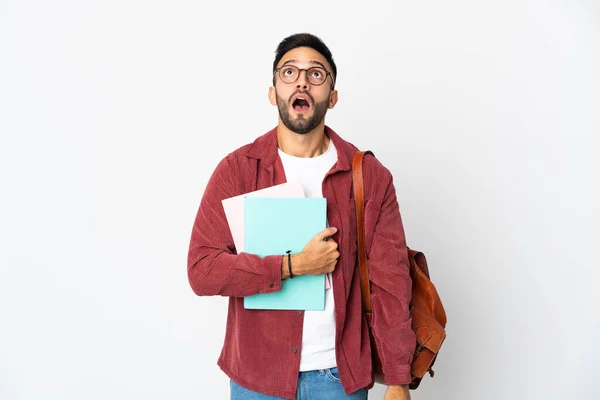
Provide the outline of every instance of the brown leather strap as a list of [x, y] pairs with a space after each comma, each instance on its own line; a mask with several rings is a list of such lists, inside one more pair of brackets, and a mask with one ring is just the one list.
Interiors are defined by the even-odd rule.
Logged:
[[368, 277], [368, 268], [366, 254], [365, 238], [364, 217], [365, 208], [364, 201], [363, 163], [364, 157], [367, 153], [373, 155], [372, 151], [359, 151], [353, 156], [352, 175], [356, 214], [358, 245], [358, 259], [360, 275], [361, 289], [361, 294], [363, 309], [369, 325], [371, 324], [371, 312], [370, 283]]

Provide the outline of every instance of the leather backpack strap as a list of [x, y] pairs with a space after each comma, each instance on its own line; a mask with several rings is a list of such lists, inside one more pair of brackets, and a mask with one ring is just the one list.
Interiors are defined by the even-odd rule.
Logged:
[[358, 249], [358, 260], [360, 276], [362, 307], [370, 327], [371, 323], [372, 315], [370, 292], [370, 282], [368, 276], [368, 268], [366, 254], [365, 238], [364, 217], [365, 210], [364, 197], [363, 164], [364, 157], [367, 153], [373, 155], [372, 151], [359, 151], [353, 156], [352, 171], [352, 177], [356, 214], [357, 227]]

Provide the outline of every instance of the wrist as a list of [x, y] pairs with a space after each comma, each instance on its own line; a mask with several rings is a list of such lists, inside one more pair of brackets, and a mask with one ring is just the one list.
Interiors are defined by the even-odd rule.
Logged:
[[281, 270], [281, 279], [284, 280], [289, 278], [288, 260], [287, 255], [283, 255], [282, 259]]
[[302, 271], [302, 256], [301, 252], [296, 254], [292, 254], [291, 257], [292, 272], [294, 276], [298, 276], [303, 274]]
[[410, 400], [411, 398], [409, 389], [408, 385], [388, 385], [388, 390], [387, 388], [385, 399], [388, 400]]
[[288, 259], [288, 255], [284, 254], [282, 258], [281, 273], [281, 279], [284, 280], [290, 278], [290, 268], [289, 263], [291, 260], [291, 271], [294, 276], [302, 275], [300, 265], [301, 267], [302, 259], [300, 253], [296, 254], [291, 254], [289, 261]]
[[388, 385], [388, 388], [392, 390], [397, 390], [402, 391], [409, 390], [408, 385], [397, 385], [391, 384], [393, 385]]

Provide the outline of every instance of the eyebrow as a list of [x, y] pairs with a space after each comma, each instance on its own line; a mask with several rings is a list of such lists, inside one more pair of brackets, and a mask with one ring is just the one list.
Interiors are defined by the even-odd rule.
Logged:
[[[312, 60], [310, 60], [309, 63], [318, 65], [322, 67], [323, 69], [327, 70], [327, 69], [324, 64], [318, 61]], [[297, 62], [299, 61], [295, 59], [291, 59], [289, 60], [288, 60], [282, 64], [282, 67], [290, 63]]]

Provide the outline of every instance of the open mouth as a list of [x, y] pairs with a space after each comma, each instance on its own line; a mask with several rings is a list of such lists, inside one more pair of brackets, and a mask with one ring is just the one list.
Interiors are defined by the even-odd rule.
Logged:
[[308, 98], [301, 95], [298, 95], [292, 103], [292, 107], [296, 112], [301, 113], [306, 112], [309, 110], [310, 106], [310, 102]]

